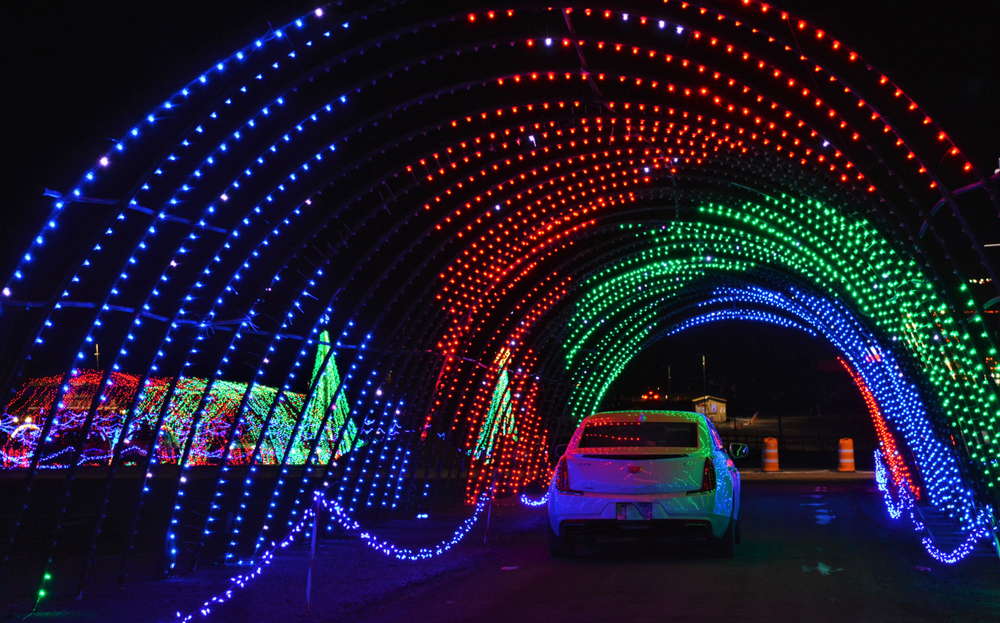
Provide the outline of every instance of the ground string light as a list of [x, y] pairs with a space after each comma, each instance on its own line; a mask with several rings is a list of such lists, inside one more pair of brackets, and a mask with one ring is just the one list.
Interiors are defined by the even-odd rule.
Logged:
[[528, 497], [527, 494], [521, 494], [520, 501], [524, 504], [528, 506], [535, 507], [545, 506], [548, 502], [548, 492], [543, 497], [538, 500], [534, 500]]
[[[904, 511], [908, 511], [914, 530], [919, 533], [924, 531], [926, 527], [922, 518], [918, 518], [915, 501], [907, 487], [894, 486], [883, 461], [883, 456], [881, 450], [875, 450], [876, 477], [877, 485], [882, 493], [890, 516], [894, 519], [898, 519]], [[967, 535], [966, 539], [950, 552], [944, 552], [939, 549], [932, 536], [923, 536], [922, 543], [930, 555], [941, 563], [952, 564], [957, 563], [973, 551], [978, 541], [987, 538], [994, 539], [994, 531], [989, 527], [995, 523], [988, 507], [978, 513], [976, 528]]]
[[436, 546], [417, 549], [401, 548], [365, 531], [336, 501], [328, 500], [322, 492], [315, 492], [313, 505], [305, 509], [301, 518], [294, 525], [285, 537], [262, 555], [254, 570], [233, 578], [230, 588], [204, 602], [197, 612], [181, 617], [180, 611], [177, 618], [183, 623], [189, 622], [199, 614], [205, 617], [211, 614], [211, 609], [233, 599], [236, 589], [245, 589], [250, 582], [261, 575], [266, 567], [275, 560], [275, 554], [281, 549], [286, 548], [309, 529], [309, 522], [316, 517], [320, 509], [329, 512], [333, 520], [346, 530], [361, 531], [360, 538], [369, 547], [386, 555], [400, 560], [413, 561], [428, 559], [445, 553], [460, 543], [477, 522], [481, 513], [487, 506], [490, 500], [488, 495], [482, 496], [477, 503], [472, 516], [463, 522], [450, 539], [441, 542]]

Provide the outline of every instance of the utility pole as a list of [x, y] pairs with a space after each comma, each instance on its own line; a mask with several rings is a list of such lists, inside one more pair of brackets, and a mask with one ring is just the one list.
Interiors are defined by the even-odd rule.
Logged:
[[95, 364], [97, 369], [100, 370], [99, 357], [99, 345], [95, 344]]
[[668, 389], [667, 393], [668, 397], [672, 394], [671, 387], [671, 368], [672, 367], [668, 366]]
[[707, 386], [706, 363], [706, 356], [702, 354], [703, 374], [703, 394], [707, 396]]

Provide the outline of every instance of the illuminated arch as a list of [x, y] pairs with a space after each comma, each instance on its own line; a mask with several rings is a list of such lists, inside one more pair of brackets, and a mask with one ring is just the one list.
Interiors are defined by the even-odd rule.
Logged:
[[[974, 531], [992, 518], [998, 472], [992, 371], [997, 339], [983, 319], [1000, 288], [978, 239], [998, 233], [998, 204], [982, 174], [917, 103], [846, 45], [815, 26], [755, 0], [693, 2], [638, 0], [611, 5], [491, 7], [481, 2], [322, 7], [258, 39], [209, 68], [151, 112], [94, 164], [75, 187], [53, 193], [52, 217], [3, 286], [1, 323], [17, 340], [3, 391], [10, 398], [44, 376], [56, 391], [38, 419], [40, 445], [24, 449], [29, 485], [40, 467], [67, 467], [67, 483], [108, 420], [109, 400], [122, 408], [109, 426], [125, 430], [142, 416], [151, 424], [145, 449], [126, 451], [127, 434], [114, 434], [105, 454], [110, 491], [117, 468], [130, 459], [148, 470], [174, 402], [191, 402], [174, 460], [182, 465], [175, 488], [148, 494], [174, 497], [175, 518], [193, 512], [179, 501], [205, 428], [220, 424], [209, 413], [222, 387], [229, 393], [216, 489], [191, 538], [235, 556], [255, 551], [319, 489], [331, 486], [340, 504], [359, 517], [412, 513], [440, 499], [519, 491], [545, 478], [553, 433], [599, 405], [603, 390], [632, 355], [718, 296], [721, 287], [807, 293], [840, 315], [843, 330], [899, 365], [908, 383], [892, 390], [845, 345], [843, 355], [901, 444], [913, 442], [905, 427], [927, 425], [937, 444], [907, 469], [919, 476], [932, 501]], [[221, 475], [242, 463], [302, 467], [287, 477], [227, 479]], [[481, 435], [502, 377], [505, 431]], [[233, 435], [251, 412], [260, 424], [252, 445], [234, 451]], [[746, 300], [762, 318], [791, 323], [789, 308]], [[263, 457], [268, 423], [288, 420], [288, 434]], [[912, 423], [887, 403], [904, 395], [924, 409]], [[969, 279], [989, 279], [996, 295], [982, 301], [968, 293]], [[52, 454], [69, 416], [78, 421], [78, 439]], [[242, 528], [216, 529], [217, 509], [235, 508]], [[84, 375], [93, 388], [82, 405], [66, 403]], [[832, 338], [835, 325], [801, 318], [794, 323]], [[89, 348], [103, 345], [107, 364], [92, 372]], [[159, 407], [141, 416], [143, 401], [155, 390]], [[248, 507], [246, 498], [270, 499], [263, 514]], [[125, 398], [113, 397], [124, 377], [135, 387]]]

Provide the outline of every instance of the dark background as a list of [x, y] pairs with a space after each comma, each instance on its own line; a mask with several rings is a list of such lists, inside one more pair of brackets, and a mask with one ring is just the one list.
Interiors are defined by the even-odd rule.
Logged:
[[[43, 187], [64, 189], [77, 181], [114, 138], [121, 137], [148, 111], [196, 75], [254, 37], [316, 7], [317, 3], [298, 0], [172, 0], [168, 3], [130, 0], [32, 0], [0, 2], [0, 83], [3, 95], [0, 116], [3, 190], [0, 201], [0, 274], [11, 270], [11, 258], [19, 256], [49, 211], [49, 201], [40, 196]], [[787, 0], [774, 3], [819, 25], [860, 52], [864, 58], [899, 84], [937, 119], [978, 167], [990, 174], [996, 168], [1000, 151], [1000, 6], [997, 0], [960, 0], [923, 4], [905, 0]]]
[[[7, 274], [49, 212], [51, 202], [40, 195], [44, 187], [63, 189], [74, 183], [115, 138], [124, 135], [134, 122], [197, 74], [255, 36], [315, 8], [315, 2], [244, 0], [176, 0], [160, 3], [131, 0], [97, 0], [77, 1], [32, 0], [0, 2], [0, 82], [2, 89], [0, 120], [0, 180], [0, 273]], [[980, 169], [992, 174], [1000, 151], [1000, 0], [959, 0], [932, 4], [900, 0], [788, 0], [774, 4], [813, 22], [859, 51], [865, 60], [881, 70], [925, 107]], [[671, 366], [677, 390], [701, 393], [701, 353], [708, 354], [709, 392], [729, 397], [734, 414], [747, 417], [754, 412], [832, 415], [864, 409], [859, 396], [844, 372], [823, 372], [820, 362], [836, 355], [821, 343], [788, 330], [747, 323], [725, 323], [697, 329], [657, 344], [634, 360], [610, 393], [625, 396], [666, 386], [666, 365]]]
[[[671, 379], [669, 386], [671, 398], [683, 402], [706, 394], [727, 399], [729, 417], [750, 418], [756, 411], [765, 418], [796, 416], [823, 416], [839, 420], [864, 414], [867, 423], [867, 409], [849, 375], [836, 360], [837, 354], [826, 342], [795, 330], [756, 322], [723, 321], [693, 328], [655, 343], [633, 359], [609, 390], [605, 407], [623, 406], [648, 391], [655, 391], [662, 396], [668, 395], [668, 366]], [[670, 405], [647, 404], [651, 407], [678, 406], [671, 401]], [[706, 360], [703, 384], [702, 354]]]

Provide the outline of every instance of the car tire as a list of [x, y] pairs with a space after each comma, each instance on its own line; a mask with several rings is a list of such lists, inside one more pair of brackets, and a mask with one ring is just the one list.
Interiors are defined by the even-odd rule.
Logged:
[[720, 558], [732, 559], [735, 555], [736, 536], [735, 538], [737, 520], [731, 519], [724, 534], [718, 540], [716, 544], [716, 555]]
[[741, 528], [742, 524], [741, 519], [737, 519], [735, 524], [734, 533], [734, 540], [736, 545], [740, 545], [742, 540], [741, 537]]
[[548, 543], [551, 556], [557, 558], [566, 558], [573, 557], [575, 553], [575, 549], [574, 544], [567, 539], [556, 534], [551, 525], [551, 522], [547, 521], [548, 533]]

